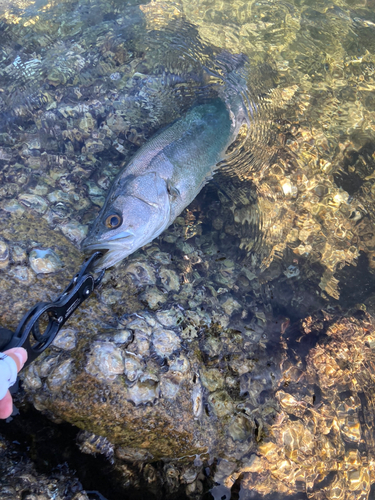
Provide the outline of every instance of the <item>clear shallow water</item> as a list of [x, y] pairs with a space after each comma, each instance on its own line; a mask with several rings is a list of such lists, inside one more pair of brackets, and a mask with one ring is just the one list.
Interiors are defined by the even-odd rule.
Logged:
[[[156, 131], [179, 117], [188, 107], [213, 97], [235, 63], [225, 53], [247, 55], [243, 73], [247, 83], [233, 81], [233, 90], [241, 93], [249, 114], [250, 127], [241, 134], [222, 173], [198, 197], [160, 242], [161, 250], [181, 259], [180, 274], [196, 295], [213, 285], [231, 313], [231, 327], [244, 328], [229, 300], [238, 300], [264, 334], [264, 349], [256, 353], [263, 360], [275, 350], [274, 368], [281, 371], [287, 392], [278, 385], [278, 401], [288, 418], [270, 421], [273, 382], [256, 385], [272, 372], [265, 362], [252, 379], [243, 378], [240, 393], [254, 399], [240, 411], [254, 419], [254, 410], [261, 407], [258, 427], [266, 429], [264, 440], [256, 450], [261, 466], [234, 447], [226, 453], [229, 464], [242, 460], [239, 470], [219, 467], [215, 479], [226, 491], [212, 490], [212, 496], [219, 498], [237, 482], [241, 498], [296, 494], [311, 498], [368, 498], [373, 478], [372, 431], [372, 328], [336, 317], [373, 311], [375, 243], [374, 237], [375, 151], [375, 4], [370, 2], [186, 2], [46, 2], [1, 4], [0, 107], [1, 208], [6, 217], [15, 217], [14, 232], [30, 212], [36, 225], [42, 221], [50, 231], [57, 229], [78, 247], [103, 202], [112, 179], [134, 152]], [[190, 251], [189, 244], [199, 248], [198, 257], [182, 260]], [[287, 318], [292, 326], [284, 335], [277, 326]]]

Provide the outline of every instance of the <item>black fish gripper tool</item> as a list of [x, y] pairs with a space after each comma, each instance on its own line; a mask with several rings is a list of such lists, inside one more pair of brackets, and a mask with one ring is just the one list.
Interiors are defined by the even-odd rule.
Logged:
[[[23, 347], [27, 350], [28, 358], [24, 366], [25, 367], [34, 361], [53, 341], [60, 330], [71, 315], [93, 291], [100, 284], [105, 272], [104, 268], [99, 274], [96, 279], [93, 275], [92, 270], [95, 263], [102, 255], [100, 252], [96, 252], [83, 264], [80, 270], [73, 278], [68, 286], [60, 296], [54, 302], [40, 302], [30, 309], [22, 318], [15, 332], [0, 327], [0, 351], [4, 351], [11, 348], [19, 347]], [[46, 327], [41, 329], [41, 323], [46, 324]]]

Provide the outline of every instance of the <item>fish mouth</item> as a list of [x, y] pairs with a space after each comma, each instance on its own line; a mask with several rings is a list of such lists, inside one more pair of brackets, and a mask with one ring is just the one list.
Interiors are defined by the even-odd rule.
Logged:
[[114, 266], [123, 260], [127, 256], [132, 253], [132, 245], [127, 244], [119, 239], [114, 241], [104, 241], [96, 243], [92, 243], [88, 242], [82, 244], [82, 250], [85, 254], [90, 255], [95, 252], [99, 251], [104, 254], [101, 258], [96, 261], [94, 267], [94, 271], [98, 271], [109, 268]]

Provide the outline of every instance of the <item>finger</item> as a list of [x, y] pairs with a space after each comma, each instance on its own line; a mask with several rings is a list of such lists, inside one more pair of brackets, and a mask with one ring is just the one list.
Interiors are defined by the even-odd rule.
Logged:
[[13, 410], [13, 404], [11, 395], [9, 391], [10, 390], [8, 390], [5, 396], [0, 402], [0, 419], [4, 419], [8, 418], [11, 414]]
[[20, 347], [18, 348], [13, 348], [3, 352], [6, 354], [10, 357], [16, 362], [17, 368], [17, 373], [21, 370], [25, 363], [28, 357], [27, 352], [24, 348]]

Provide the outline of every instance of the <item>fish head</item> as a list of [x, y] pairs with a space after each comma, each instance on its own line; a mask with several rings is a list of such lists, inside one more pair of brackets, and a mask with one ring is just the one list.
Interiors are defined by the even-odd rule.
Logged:
[[104, 255], [96, 262], [96, 269], [106, 269], [115, 265], [134, 252], [160, 235], [169, 224], [170, 214], [170, 200], [166, 181], [155, 172], [150, 172], [142, 175], [119, 177], [111, 188], [106, 201], [92, 227], [89, 234], [82, 244], [82, 249], [87, 255], [100, 250]]

